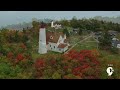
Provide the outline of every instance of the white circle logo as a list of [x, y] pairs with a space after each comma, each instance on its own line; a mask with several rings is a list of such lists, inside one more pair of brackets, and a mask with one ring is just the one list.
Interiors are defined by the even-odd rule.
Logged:
[[109, 77], [110, 76], [113, 74], [114, 70], [112, 67], [108, 67], [106, 71], [107, 71]]

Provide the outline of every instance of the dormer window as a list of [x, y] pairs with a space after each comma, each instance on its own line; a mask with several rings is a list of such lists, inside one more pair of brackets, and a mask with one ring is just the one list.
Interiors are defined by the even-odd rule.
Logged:
[[53, 39], [52, 35], [51, 37], [50, 35], [50, 39]]

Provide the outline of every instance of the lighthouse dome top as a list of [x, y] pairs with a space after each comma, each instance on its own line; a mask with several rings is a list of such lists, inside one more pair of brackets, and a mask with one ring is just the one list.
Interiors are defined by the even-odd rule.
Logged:
[[44, 22], [41, 22], [40, 28], [45, 28], [45, 26], [46, 26]]

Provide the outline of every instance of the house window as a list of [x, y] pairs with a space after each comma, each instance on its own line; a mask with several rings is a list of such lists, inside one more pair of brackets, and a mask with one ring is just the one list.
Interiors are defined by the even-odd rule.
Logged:
[[61, 51], [61, 49], [58, 50]]
[[51, 45], [50, 46], [51, 48]]
[[55, 46], [54, 47], [55, 49]]

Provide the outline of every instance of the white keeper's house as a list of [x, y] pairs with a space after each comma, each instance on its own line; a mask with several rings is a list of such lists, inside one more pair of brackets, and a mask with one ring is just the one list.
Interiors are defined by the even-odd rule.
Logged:
[[64, 51], [68, 50], [68, 46], [69, 46], [68, 40], [66, 36], [66, 35], [61, 32], [49, 32], [51, 31], [47, 32], [46, 31], [46, 27], [45, 29], [44, 25], [41, 25], [39, 32], [39, 48], [38, 53], [43, 54], [47, 53], [47, 51], [53, 51], [61, 53], [66, 52]]

